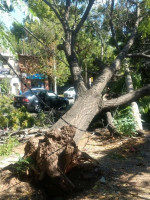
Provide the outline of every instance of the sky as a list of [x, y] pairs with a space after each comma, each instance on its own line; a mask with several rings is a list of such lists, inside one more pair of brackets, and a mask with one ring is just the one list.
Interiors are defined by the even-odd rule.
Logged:
[[26, 16], [24, 15], [23, 14], [19, 9], [16, 9], [14, 13], [14, 10], [13, 12], [9, 14], [7, 13], [0, 16], [0, 20], [5, 24], [7, 28], [10, 28], [15, 18], [18, 22], [22, 23], [23, 22], [23, 18]]
[[[19, 4], [19, 6], [15, 6], [15, 10], [9, 14], [7, 13], [1, 12], [0, 10], [0, 21], [1, 21], [5, 24], [8, 29], [10, 29], [12, 24], [15, 18], [18, 22], [22, 23], [23, 21], [23, 20], [27, 14], [29, 15], [27, 4], [23, 3], [25, 2], [19, 1], [17, 2], [21, 2]], [[103, 4], [107, 1], [105, 0], [95, 0], [94, 7], [95, 7], [99, 4]], [[9, 1], [11, 0], [6, 0], [6, 2], [8, 1], [9, 4], [11, 2]], [[114, 0], [116, 1], [118, 0]], [[20, 5], [20, 9], [19, 7]]]
[[[8, 29], [9, 28], [10, 28], [14, 20], [15, 19], [21, 23], [23, 22], [23, 18], [25, 18], [25, 15], [28, 11], [27, 5], [23, 2], [21, 1], [17, 1], [19, 2], [18, 5], [20, 6], [15, 5], [14, 10], [13, 12], [8, 13], [1, 10], [0, 11], [0, 21], [4, 23]], [[10, 2], [9, 0], [7, 5], [8, 5], [9, 8], [9, 4]]]
[[[27, 5], [24, 5], [26, 4], [20, 1], [21, 3], [18, 5], [21, 6], [21, 10], [20, 8], [16, 6], [14, 11], [9, 14], [8, 13], [4, 13], [0, 12], [0, 21], [1, 21], [5, 24], [8, 29], [10, 28], [15, 18], [18, 22], [22, 23], [24, 18], [26, 17], [24, 16], [28, 13], [29, 14], [28, 12]], [[102, 4], [106, 2], [106, 0], [95, 0], [94, 6], [96, 6], [100, 3], [102, 3]], [[10, 0], [5, 1], [9, 3], [7, 4], [10, 4]]]

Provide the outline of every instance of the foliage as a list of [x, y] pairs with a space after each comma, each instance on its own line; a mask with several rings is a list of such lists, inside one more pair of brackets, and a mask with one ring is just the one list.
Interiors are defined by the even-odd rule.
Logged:
[[7, 94], [9, 93], [10, 89], [10, 80], [7, 78], [5, 78], [1, 80], [0, 83], [0, 89], [2, 93]]
[[[17, 46], [15, 47], [16, 44], [14, 42], [14, 47], [19, 54], [22, 53], [30, 55], [27, 61], [28, 65], [26, 65], [26, 69], [24, 69], [24, 72], [32, 74], [37, 73], [39, 73], [47, 76], [54, 80], [55, 75], [57, 78], [57, 84], [59, 85], [63, 85], [67, 81], [70, 74], [68, 67], [66, 63], [65, 57], [63, 52], [58, 52], [57, 47], [57, 46], [60, 41], [61, 36], [62, 38], [62, 31], [58, 31], [59, 27], [55, 28], [56, 27], [54, 23], [45, 18], [46, 19], [41, 19], [40, 23], [38, 20], [32, 21], [26, 20], [24, 27], [27, 30], [25, 34], [23, 28], [23, 27], [18, 24], [14, 23], [12, 28], [11, 31], [15, 37], [17, 42]], [[54, 70], [54, 65], [56, 65], [56, 70]]]
[[15, 37], [18, 43], [19, 41], [19, 39], [21, 39], [25, 38], [26, 34], [24, 29], [22, 25], [15, 22], [14, 22], [12, 27], [11, 32]]
[[19, 144], [19, 141], [14, 137], [8, 137], [4, 144], [0, 145], [0, 156], [8, 155], [12, 153], [12, 149]]
[[38, 116], [37, 117], [33, 115], [32, 115], [26, 111], [25, 107], [23, 107], [19, 109], [15, 109], [13, 106], [13, 99], [4, 95], [0, 99], [0, 127], [1, 129], [8, 128], [15, 130], [22, 128], [27, 128], [35, 126], [43, 126], [44, 124], [45, 118], [45, 114], [43, 113], [38, 114]]
[[129, 106], [124, 109], [119, 110], [114, 117], [114, 123], [118, 131], [119, 132], [124, 135], [127, 136], [133, 136], [131, 135], [136, 134], [136, 124], [133, 117], [132, 111], [130, 106]]
[[15, 168], [15, 172], [18, 174], [27, 173], [27, 172], [30, 168], [31, 166], [34, 162], [32, 158], [30, 157], [26, 158], [27, 159], [20, 158], [18, 162], [16, 162], [14, 168]]
[[149, 112], [150, 110], [150, 97], [148, 96], [146, 97], [145, 97], [139, 101], [140, 107], [140, 112], [143, 114], [145, 114]]
[[144, 122], [148, 122], [149, 124], [150, 114], [150, 97], [148, 96], [146, 97], [145, 97], [139, 100], [140, 112], [142, 117], [141, 117]]

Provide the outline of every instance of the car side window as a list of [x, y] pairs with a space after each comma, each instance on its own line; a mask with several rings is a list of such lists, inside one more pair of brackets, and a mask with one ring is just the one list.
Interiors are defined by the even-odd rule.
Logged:
[[56, 94], [55, 94], [51, 92], [47, 92], [47, 96], [50, 97], [56, 97]]

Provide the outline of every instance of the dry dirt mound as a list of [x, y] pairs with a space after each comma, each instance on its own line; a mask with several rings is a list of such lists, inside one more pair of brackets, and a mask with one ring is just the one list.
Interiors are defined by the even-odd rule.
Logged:
[[[87, 163], [74, 169], [68, 176], [74, 183], [78, 189], [82, 189], [82, 191], [74, 191], [71, 195], [52, 198], [51, 199], [57, 199], [64, 200], [62, 199], [75, 200], [107, 199], [122, 200], [140, 200], [144, 199], [149, 200], [150, 198], [150, 137], [148, 131], [144, 137], [126, 138], [115, 138], [108, 136], [101, 136], [91, 135], [90, 133], [86, 133], [81, 140], [79, 146], [80, 150], [86, 152], [92, 157], [98, 160], [99, 164], [97, 166], [93, 166]], [[29, 180], [23, 177], [14, 176], [14, 170], [13, 166], [9, 166], [5, 169], [1, 170], [0, 177], [0, 194], [1, 198], [6, 200], [11, 199], [17, 199], [21, 200], [26, 199], [30, 199], [34, 200], [39, 199], [49, 199], [45, 195], [43, 191], [39, 189], [38, 184], [36, 187], [31, 184], [32, 183], [31, 179]]]

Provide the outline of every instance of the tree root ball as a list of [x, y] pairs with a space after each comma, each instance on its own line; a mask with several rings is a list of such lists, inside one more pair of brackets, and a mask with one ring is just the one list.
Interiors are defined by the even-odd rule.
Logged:
[[73, 139], [73, 138], [75, 134], [75, 130], [73, 127], [69, 126], [65, 126], [60, 129], [55, 129], [51, 130], [45, 134], [45, 136], [41, 139], [39, 139], [35, 138], [28, 141], [25, 147], [25, 153], [24, 158], [30, 157], [33, 158], [34, 162], [34, 170], [32, 170], [32, 172], [38, 181], [42, 181], [42, 182], [46, 181], [46, 187], [50, 186], [49, 190], [52, 186], [57, 184], [57, 188], [58, 188], [64, 191], [71, 191], [74, 187], [73, 183], [67, 178], [66, 173], [78, 164], [78, 158], [79, 158], [81, 154]]

